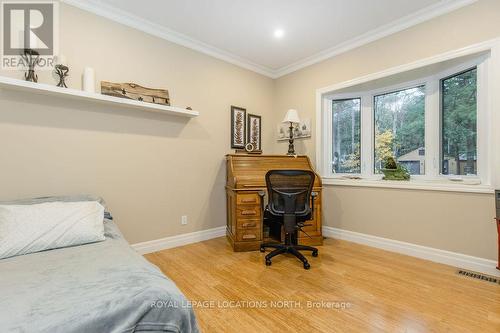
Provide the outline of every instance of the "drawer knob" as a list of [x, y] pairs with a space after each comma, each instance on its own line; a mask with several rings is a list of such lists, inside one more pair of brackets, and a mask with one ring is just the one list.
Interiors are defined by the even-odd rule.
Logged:
[[245, 228], [256, 227], [256, 223], [243, 223], [242, 227], [243, 226]]
[[258, 213], [254, 210], [243, 210], [241, 214], [244, 215], [255, 215]]
[[250, 199], [242, 199], [242, 203], [256, 203], [257, 200], [254, 198]]

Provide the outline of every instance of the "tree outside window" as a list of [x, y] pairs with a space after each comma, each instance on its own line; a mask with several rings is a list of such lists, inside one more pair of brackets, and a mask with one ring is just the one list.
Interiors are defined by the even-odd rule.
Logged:
[[389, 157], [393, 157], [401, 164], [406, 167], [411, 174], [425, 174], [425, 86], [416, 87], [374, 96], [375, 138], [374, 165], [375, 173], [380, 173], [385, 160]]
[[354, 99], [332, 100], [333, 124], [333, 154], [332, 169], [334, 173], [361, 173], [361, 160], [360, 153], [361, 144], [360, 140], [361, 128], [360, 118], [361, 108], [361, 98], [352, 98]]
[[477, 175], [477, 69], [475, 68], [445, 79], [441, 80], [441, 94], [442, 101], [441, 106], [442, 126], [441, 149], [441, 173], [447, 175]]

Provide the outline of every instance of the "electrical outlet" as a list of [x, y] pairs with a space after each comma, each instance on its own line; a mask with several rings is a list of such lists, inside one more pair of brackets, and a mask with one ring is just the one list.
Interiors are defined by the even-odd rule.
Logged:
[[184, 216], [181, 216], [181, 224], [183, 225], [187, 225], [188, 223], [188, 218], [185, 214]]

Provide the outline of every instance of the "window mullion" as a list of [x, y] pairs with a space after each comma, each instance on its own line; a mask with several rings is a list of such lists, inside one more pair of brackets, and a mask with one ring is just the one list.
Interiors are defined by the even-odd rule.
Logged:
[[363, 176], [367, 177], [371, 177], [373, 174], [373, 162], [374, 140], [374, 131], [372, 97], [369, 93], [362, 96], [361, 126], [361, 171]]
[[434, 178], [439, 176], [440, 162], [440, 97], [439, 80], [436, 78], [432, 78], [426, 82], [425, 120], [425, 157], [426, 161], [425, 170], [425, 176]]

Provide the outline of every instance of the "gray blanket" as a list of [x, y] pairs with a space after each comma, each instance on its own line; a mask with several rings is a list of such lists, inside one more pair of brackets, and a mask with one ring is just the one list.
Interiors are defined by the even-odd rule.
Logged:
[[0, 332], [65, 332], [105, 333], [118, 332], [198, 332], [195, 316], [187, 301], [175, 284], [163, 275], [160, 270], [136, 253], [123, 238], [116, 226], [112, 222], [106, 221], [106, 240], [102, 242], [26, 255], [0, 260]]

